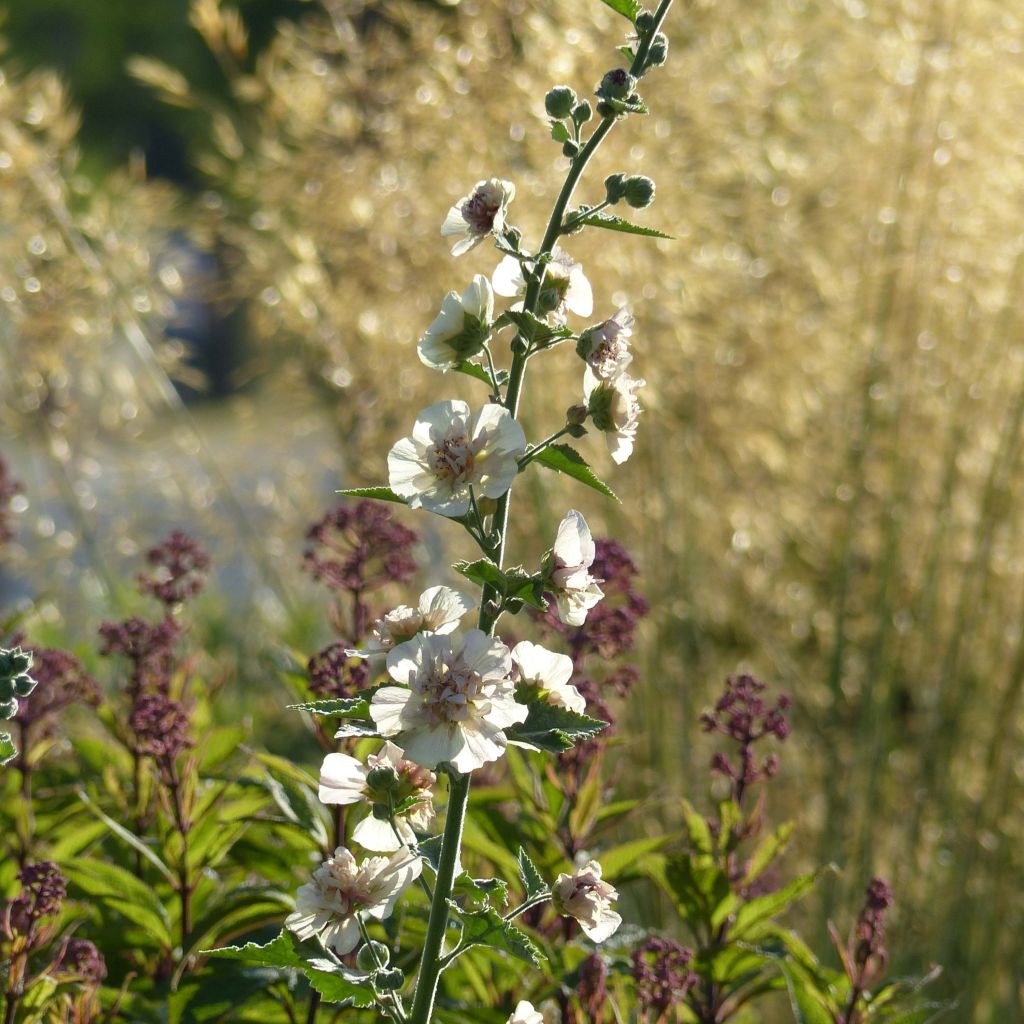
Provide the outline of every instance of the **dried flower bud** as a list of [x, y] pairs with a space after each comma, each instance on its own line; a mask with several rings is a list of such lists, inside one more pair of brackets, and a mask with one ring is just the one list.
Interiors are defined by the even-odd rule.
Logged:
[[577, 97], [573, 89], [567, 86], [556, 86], [545, 95], [545, 109], [550, 116], [560, 120], [569, 116], [577, 102]]
[[652, 179], [642, 175], [635, 175], [626, 179], [624, 187], [624, 197], [630, 206], [637, 209], [645, 208], [653, 202], [655, 194], [655, 184]]

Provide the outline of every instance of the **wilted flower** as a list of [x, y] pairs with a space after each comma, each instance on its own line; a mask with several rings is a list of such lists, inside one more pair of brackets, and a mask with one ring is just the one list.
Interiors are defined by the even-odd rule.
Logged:
[[541, 696], [550, 703], [583, 715], [586, 709], [586, 700], [569, 681], [573, 673], [572, 659], [565, 655], [556, 653], [528, 641], [520, 641], [511, 651], [515, 672], [514, 677], [518, 684], [536, 687], [540, 690]]
[[498, 498], [508, 490], [519, 470], [518, 461], [526, 451], [526, 440], [522, 428], [502, 405], [488, 403], [473, 415], [465, 402], [449, 399], [420, 411], [411, 435], [397, 442], [390, 451], [388, 461], [390, 488], [413, 508], [421, 507], [442, 515], [456, 517], [466, 514], [470, 508], [470, 487], [475, 488], [478, 497]]
[[[415, 828], [425, 832], [434, 819], [431, 788], [437, 780], [433, 773], [404, 758], [404, 750], [388, 741], [377, 753], [368, 757], [365, 764], [345, 753], [330, 753], [325, 758], [320, 773], [319, 798], [325, 804], [349, 805], [363, 801], [388, 806], [389, 798], [393, 806], [403, 805], [412, 798], [416, 801], [394, 816], [401, 842], [388, 821], [378, 820], [372, 813], [361, 821], [354, 830], [353, 839], [365, 849], [381, 852], [391, 852], [416, 843]], [[392, 768], [391, 786], [382, 787], [378, 784], [382, 769]]]
[[[593, 296], [590, 284], [584, 273], [582, 265], [574, 260], [562, 249], [555, 247], [550, 260], [547, 264], [544, 280], [540, 295], [540, 308], [557, 323], [565, 324], [567, 310], [581, 317], [589, 317], [593, 310]], [[521, 262], [513, 256], [505, 256], [492, 274], [491, 283], [495, 294], [505, 297], [515, 297], [525, 294], [526, 284]]]
[[588, 611], [602, 599], [603, 593], [599, 586], [600, 580], [594, 578], [589, 571], [595, 557], [595, 548], [590, 531], [582, 515], [575, 510], [570, 510], [560, 523], [552, 552], [553, 565], [548, 577], [548, 582], [555, 597], [560, 620], [565, 624], [579, 626], [585, 621]]
[[470, 596], [445, 586], [435, 586], [422, 593], [416, 608], [404, 605], [397, 607], [372, 624], [367, 650], [350, 652], [364, 657], [385, 653], [397, 644], [408, 640], [420, 632], [447, 634], [454, 632], [462, 618], [475, 607], [475, 600]]
[[206, 585], [206, 575], [210, 562], [209, 556], [194, 539], [182, 531], [176, 529], [162, 542], [149, 550], [147, 560], [154, 570], [152, 575], [139, 575], [140, 590], [144, 593], [150, 593], [167, 606], [179, 604], [201, 592]]
[[596, 377], [602, 380], [612, 380], [625, 369], [632, 361], [628, 340], [631, 336], [634, 319], [624, 308], [620, 308], [612, 317], [582, 333], [577, 344], [577, 352], [586, 362]]
[[494, 297], [490, 283], [484, 275], [477, 274], [461, 296], [451, 290], [444, 299], [439, 313], [418, 345], [419, 357], [425, 365], [444, 371], [452, 369], [461, 361], [468, 359], [479, 352], [490, 334], [490, 325], [493, 317]]
[[374, 693], [369, 713], [383, 736], [400, 736], [408, 758], [430, 769], [449, 761], [459, 772], [469, 772], [502, 756], [507, 742], [503, 729], [526, 720], [528, 709], [514, 700], [514, 685], [510, 679], [511, 657], [507, 646], [478, 629], [470, 630], [457, 649], [448, 636], [420, 634], [389, 652], [387, 661], [390, 677], [408, 687], [385, 687]]
[[636, 393], [646, 382], [642, 379], [635, 379], [623, 370], [611, 379], [601, 379], [589, 365], [585, 369], [583, 389], [593, 425], [606, 434], [606, 439], [612, 458], [619, 465], [628, 460], [633, 450], [639, 417], [642, 410]]
[[381, 921], [390, 915], [399, 896], [422, 872], [422, 860], [404, 847], [389, 857], [369, 857], [359, 866], [350, 850], [340, 847], [314, 871], [311, 881], [298, 890], [295, 910], [285, 921], [286, 927], [304, 941], [316, 935], [324, 946], [332, 949], [339, 955], [350, 953], [359, 943], [361, 937], [356, 915], [363, 914]]
[[542, 1014], [536, 1010], [529, 1001], [522, 1000], [517, 1005], [514, 1012], [508, 1019], [507, 1024], [544, 1024], [544, 1019]]
[[453, 255], [458, 256], [470, 250], [490, 234], [499, 234], [504, 230], [507, 207], [515, 195], [514, 183], [498, 178], [477, 182], [472, 193], [464, 197], [451, 207], [441, 229], [441, 236], [458, 238], [451, 250]]
[[621, 923], [621, 916], [611, 909], [611, 903], [619, 898], [617, 890], [602, 879], [601, 865], [595, 861], [590, 861], [572, 874], [560, 873], [551, 888], [552, 900], [557, 911], [561, 914], [576, 919], [591, 940], [598, 943], [605, 941], [617, 930]]

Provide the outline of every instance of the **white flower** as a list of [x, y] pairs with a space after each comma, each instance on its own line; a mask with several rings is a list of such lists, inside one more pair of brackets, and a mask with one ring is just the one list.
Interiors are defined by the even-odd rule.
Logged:
[[595, 579], [589, 571], [596, 555], [596, 549], [589, 529], [582, 515], [574, 510], [570, 510], [560, 523], [552, 552], [553, 568], [549, 575], [549, 582], [555, 597], [560, 620], [567, 625], [578, 626], [583, 624], [590, 608], [594, 607], [604, 596], [599, 586], [600, 580]]
[[458, 256], [468, 251], [490, 234], [498, 235], [504, 230], [507, 207], [515, 195], [515, 186], [511, 182], [496, 178], [476, 183], [472, 193], [464, 197], [451, 207], [441, 229], [442, 236], [459, 238], [451, 249], [453, 255]]
[[592, 370], [595, 376], [603, 380], [611, 380], [627, 368], [632, 360], [628, 340], [631, 336], [634, 319], [624, 308], [620, 308], [612, 317], [601, 323], [584, 331], [580, 338], [577, 351]]
[[445, 586], [435, 586], [422, 592], [417, 607], [402, 605], [390, 611], [371, 625], [367, 649], [346, 651], [346, 653], [365, 658], [382, 655], [399, 643], [403, 642], [420, 632], [429, 632], [447, 634], [454, 631], [463, 617], [475, 607], [475, 600], [470, 596]]
[[479, 352], [489, 335], [494, 305], [494, 297], [489, 280], [478, 273], [460, 297], [455, 291], [449, 292], [442, 302], [441, 310], [419, 343], [418, 349], [419, 357], [424, 364], [444, 372]]
[[295, 911], [285, 920], [285, 926], [304, 941], [316, 935], [325, 947], [331, 948], [339, 955], [348, 954], [359, 944], [360, 938], [357, 915], [363, 914], [381, 921], [388, 917], [401, 893], [421, 874], [422, 859], [403, 848], [390, 857], [369, 857], [359, 866], [350, 850], [340, 847], [314, 871], [311, 881], [298, 889]]
[[544, 1024], [544, 1019], [542, 1014], [536, 1010], [530, 1002], [523, 1000], [518, 1003], [514, 1012], [508, 1019], [507, 1024]]
[[529, 709], [514, 700], [510, 652], [505, 645], [476, 628], [468, 632], [458, 649], [447, 636], [421, 634], [391, 650], [386, 659], [390, 676], [405, 687], [384, 687], [373, 694], [369, 713], [383, 736], [400, 736], [408, 758], [429, 769], [448, 761], [460, 772], [469, 772], [502, 756], [507, 742], [503, 729], [525, 721]]
[[559, 913], [577, 920], [588, 937], [593, 941], [599, 943], [610, 937], [621, 925], [621, 916], [611, 909], [611, 903], [618, 898], [617, 890], [601, 878], [601, 866], [595, 861], [591, 861], [572, 874], [561, 873], [551, 888], [553, 904]]
[[628, 460], [633, 450], [641, 408], [636, 392], [646, 383], [643, 379], [634, 379], [623, 371], [610, 380], [601, 380], [588, 365], [584, 374], [584, 395], [595, 427], [605, 432], [607, 442], [613, 461], [620, 465]]
[[586, 700], [569, 681], [573, 672], [572, 659], [565, 655], [556, 653], [528, 641], [520, 641], [511, 652], [519, 683], [538, 687], [548, 702], [583, 715], [586, 710]]
[[[433, 773], [405, 759], [403, 749], [388, 741], [377, 753], [368, 757], [365, 765], [355, 758], [343, 753], [328, 753], [322, 764], [318, 796], [324, 804], [351, 805], [362, 801], [387, 805], [389, 797], [396, 806], [415, 796], [416, 802], [395, 817], [398, 836], [389, 822], [377, 819], [372, 813], [359, 822], [353, 833], [353, 839], [365, 849], [380, 852], [392, 852], [404, 845], [414, 845], [417, 841], [414, 829], [428, 830], [434, 818], [431, 788], [437, 780]], [[374, 787], [373, 768], [391, 768], [394, 773], [394, 785], [389, 788]]]
[[[593, 298], [591, 286], [583, 271], [583, 267], [560, 248], [555, 247], [547, 267], [541, 295], [543, 308], [549, 310], [551, 319], [557, 323], [564, 324], [566, 310], [582, 317], [589, 317], [593, 310]], [[525, 293], [526, 284], [520, 261], [511, 256], [505, 256], [492, 274], [491, 283], [495, 294], [506, 297], [516, 297]]]
[[498, 498], [507, 491], [519, 470], [518, 461], [525, 453], [526, 441], [523, 430], [502, 405], [488, 403], [473, 415], [465, 402], [450, 399], [421, 410], [410, 435], [393, 445], [388, 457], [389, 483], [392, 490], [406, 501], [411, 508], [421, 507], [442, 515], [456, 517], [464, 515], [470, 509], [470, 487], [474, 487], [478, 496]]

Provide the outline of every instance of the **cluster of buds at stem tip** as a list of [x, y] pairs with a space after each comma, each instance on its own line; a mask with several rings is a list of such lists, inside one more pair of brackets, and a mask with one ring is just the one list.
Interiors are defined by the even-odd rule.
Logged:
[[13, 718], [18, 712], [18, 699], [28, 697], [37, 684], [29, 674], [33, 663], [32, 653], [16, 647], [12, 649], [0, 649], [0, 717], [7, 719]]
[[[579, 129], [593, 117], [593, 111], [588, 100], [579, 100], [574, 90], [567, 86], [555, 86], [545, 95], [545, 110], [552, 119], [552, 137], [557, 141], [563, 142], [563, 153], [566, 157], [573, 158], [578, 155], [580, 149], [579, 140]], [[571, 131], [559, 122], [570, 120], [573, 126]]]

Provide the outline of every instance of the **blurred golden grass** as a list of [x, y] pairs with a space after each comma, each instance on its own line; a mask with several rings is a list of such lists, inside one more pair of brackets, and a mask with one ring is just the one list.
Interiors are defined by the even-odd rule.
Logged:
[[[645, 685], [632, 711], [645, 780], [691, 793], [702, 789], [706, 755], [694, 722], [728, 671], [751, 670], [794, 693], [800, 715], [774, 799], [819, 838], [803, 855], [837, 860], [847, 870], [827, 892], [822, 913], [846, 920], [872, 871], [892, 877], [901, 906], [898, 941], [904, 961], [945, 963], [966, 1020], [1024, 1020], [1018, 945], [1024, 926], [1022, 683], [1024, 679], [1024, 543], [1019, 526], [1024, 369], [1017, 307], [1022, 267], [1021, 11], [991, 0], [767, 0], [697, 0], [672, 11], [670, 63], [643, 85], [653, 115], [621, 126], [601, 153], [577, 199], [596, 201], [605, 173], [642, 170], [658, 180], [658, 201], [642, 220], [677, 235], [673, 243], [586, 232], [565, 246], [588, 267], [602, 317], [626, 301], [638, 317], [637, 366], [649, 383], [637, 455], [609, 480], [627, 500], [620, 510], [537, 476], [524, 491], [547, 523], [570, 501], [639, 556], [654, 610], [644, 645]], [[518, 183], [512, 219], [535, 241], [565, 166], [544, 125], [542, 93], [563, 80], [585, 93], [602, 75], [624, 23], [594, 0], [467, 0], [444, 14], [411, 2], [334, 0], [303, 24], [283, 26], [270, 49], [249, 68], [239, 25], [208, 1], [196, 19], [231, 80], [235, 104], [219, 108], [149, 61], [135, 72], [207, 120], [209, 145], [198, 158], [210, 185], [191, 221], [199, 238], [226, 248], [264, 360], [267, 400], [294, 403], [300, 381], [333, 410], [354, 484], [380, 481], [386, 447], [407, 428], [411, 410], [448, 392], [471, 397], [474, 385], [432, 376], [417, 363], [413, 346], [444, 294], [496, 262], [485, 246], [453, 264], [436, 232], [448, 205], [476, 180], [497, 173]], [[532, 376], [523, 413], [529, 434], [543, 436], [578, 396], [578, 366], [565, 350], [555, 372]], [[522, 522], [515, 558], [536, 556], [531, 523]], [[601, 442], [583, 444], [607, 472]]]

